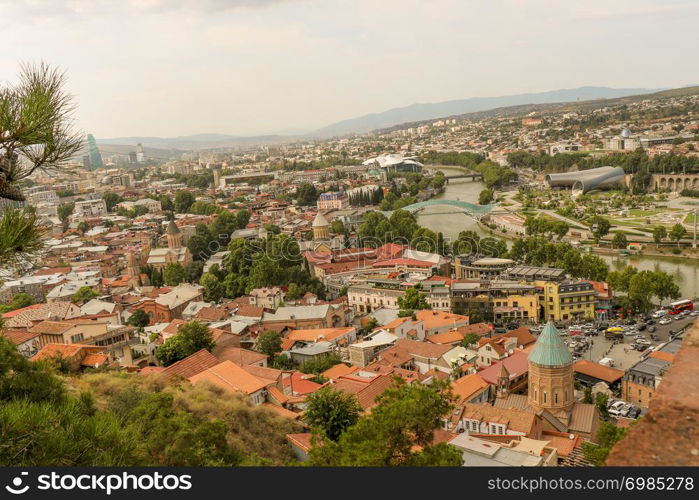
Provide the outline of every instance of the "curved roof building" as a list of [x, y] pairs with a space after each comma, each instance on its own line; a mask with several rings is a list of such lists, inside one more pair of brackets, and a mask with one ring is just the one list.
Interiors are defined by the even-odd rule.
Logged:
[[406, 157], [400, 154], [394, 153], [383, 155], [363, 161], [363, 165], [368, 166], [375, 166], [386, 171], [396, 171], [421, 172], [422, 170], [423, 164], [418, 161], [416, 157], [412, 156]]
[[550, 187], [571, 187], [573, 196], [578, 196], [586, 193], [594, 189], [600, 189], [612, 187], [621, 184], [625, 181], [625, 173], [623, 169], [619, 167], [605, 166], [598, 168], [567, 173], [551, 174], [547, 174], [545, 178], [545, 183]]

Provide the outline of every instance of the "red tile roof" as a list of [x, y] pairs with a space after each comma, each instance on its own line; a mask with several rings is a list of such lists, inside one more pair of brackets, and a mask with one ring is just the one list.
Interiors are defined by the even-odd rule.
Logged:
[[516, 349], [513, 354], [503, 359], [502, 361], [493, 363], [492, 365], [479, 372], [479, 375], [487, 382], [493, 385], [497, 385], [497, 381], [500, 373], [501, 368], [500, 364], [503, 363], [509, 374], [511, 379], [517, 377], [524, 375], [528, 373], [528, 355], [522, 351]]
[[358, 382], [357, 378], [341, 377], [333, 383], [333, 388], [346, 392], [351, 393], [355, 395], [359, 403], [365, 410], [370, 408], [375, 405], [375, 399], [391, 386], [392, 382], [392, 377], [388, 375], [379, 375], [366, 382]]
[[580, 373], [609, 383], [614, 383], [622, 379], [625, 373], [625, 371], [601, 365], [588, 360], [579, 360], [574, 364], [573, 368], [576, 373]]
[[167, 380], [177, 376], [185, 378], [189, 378], [221, 362], [215, 356], [205, 349], [203, 349], [169, 366], [162, 371], [162, 374]]
[[267, 355], [254, 351], [237, 347], [226, 347], [217, 352], [216, 357], [221, 361], [228, 360], [240, 365], [250, 365], [258, 363], [267, 359]]
[[324, 386], [307, 379], [314, 377], [312, 375], [308, 375], [297, 371], [295, 371], [288, 377], [283, 380], [284, 387], [290, 387], [294, 395], [305, 395], [313, 393]]

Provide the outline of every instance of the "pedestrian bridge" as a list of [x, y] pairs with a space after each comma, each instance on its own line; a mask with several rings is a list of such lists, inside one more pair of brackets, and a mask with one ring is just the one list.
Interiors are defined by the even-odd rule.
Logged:
[[[432, 206], [448, 206], [456, 209], [455, 212], [465, 214], [478, 219], [495, 209], [498, 205], [498, 203], [486, 205], [479, 205], [464, 201], [443, 199], [438, 199], [434, 200], [429, 200], [412, 204], [402, 208], [402, 209], [414, 214], [415, 214]], [[382, 212], [389, 217], [392, 211]]]

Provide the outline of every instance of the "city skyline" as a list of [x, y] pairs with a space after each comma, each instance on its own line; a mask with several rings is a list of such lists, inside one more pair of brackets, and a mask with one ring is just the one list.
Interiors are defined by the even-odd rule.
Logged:
[[[146, 1], [113, 2], [106, 0], [94, 2], [0, 1], [9, 18], [23, 19], [0, 33], [0, 43], [15, 48], [0, 56], [0, 81], [14, 81], [19, 61], [34, 62], [42, 60], [68, 71], [68, 88], [80, 103], [75, 125], [99, 138], [139, 135], [168, 137], [201, 133], [218, 133], [244, 136], [314, 130], [337, 121], [417, 103], [518, 94], [584, 86], [667, 88], [699, 83], [699, 71], [690, 63], [694, 15], [699, 7], [685, 1], [616, 2], [612, 7], [602, 2], [553, 6], [547, 2], [394, 2], [289, 0], [180, 2]], [[654, 32], [673, 32], [673, 37], [653, 37]]]

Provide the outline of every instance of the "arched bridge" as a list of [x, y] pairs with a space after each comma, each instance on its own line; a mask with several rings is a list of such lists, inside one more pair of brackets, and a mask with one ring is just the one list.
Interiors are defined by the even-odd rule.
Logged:
[[[401, 208], [414, 214], [432, 206], [449, 206], [457, 209], [456, 212], [464, 213], [477, 219], [479, 219], [490, 212], [498, 206], [499, 204], [479, 205], [464, 201], [443, 199], [437, 199], [433, 200], [429, 200], [412, 204]], [[388, 216], [393, 212], [389, 211], [383, 213]]]
[[473, 181], [478, 180], [483, 180], [483, 174], [475, 172], [471, 172], [469, 173], [460, 173], [458, 174], [445, 176], [446, 183], [449, 183], [450, 180], [455, 179], [467, 178], [473, 180]]

